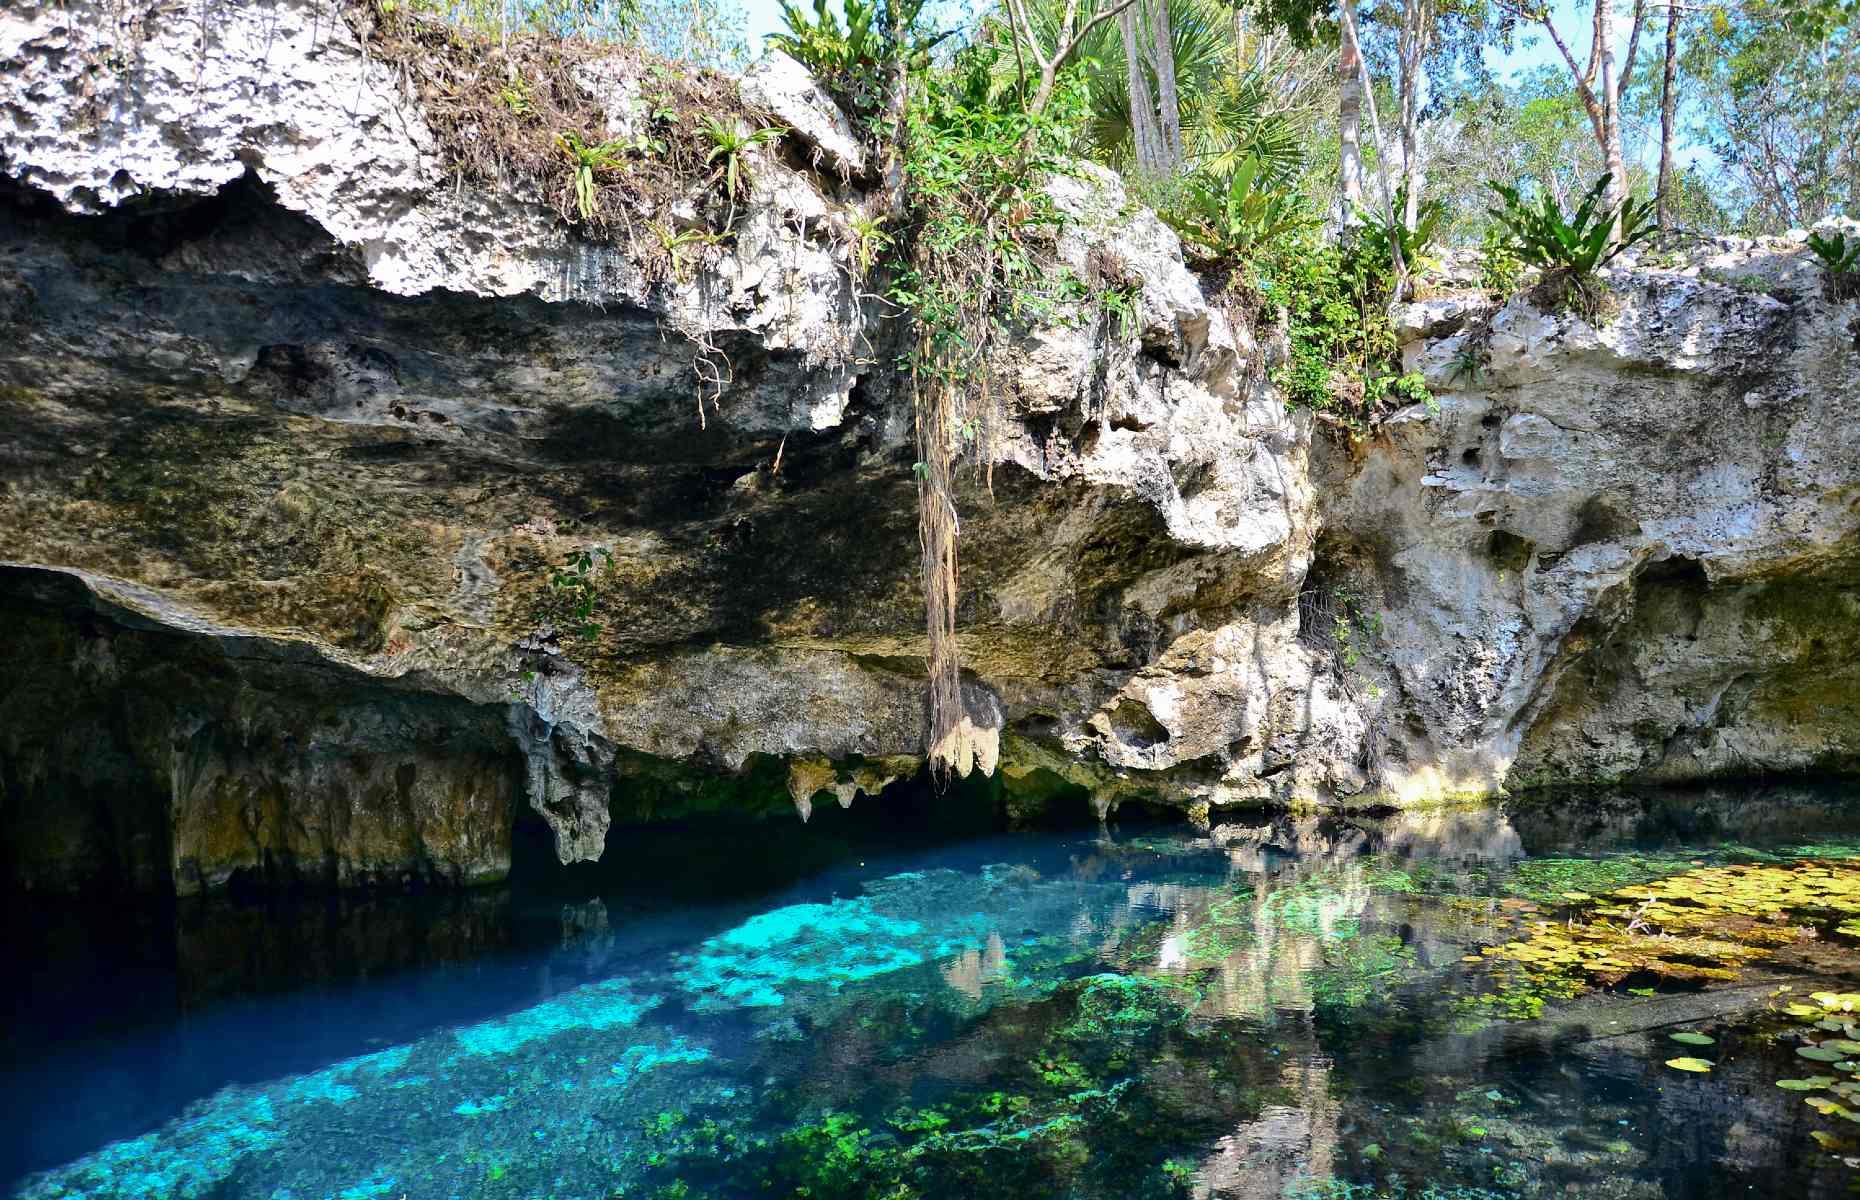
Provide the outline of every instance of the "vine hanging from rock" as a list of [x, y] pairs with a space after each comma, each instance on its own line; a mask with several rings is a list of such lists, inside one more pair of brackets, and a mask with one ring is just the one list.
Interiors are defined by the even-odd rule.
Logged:
[[1062, 87], [1056, 104], [1030, 104], [1027, 80], [1005, 72], [1002, 50], [984, 45], [965, 49], [947, 70], [918, 73], [912, 84], [902, 131], [904, 234], [889, 298], [903, 307], [911, 321], [909, 363], [918, 454], [919, 524], [928, 642], [929, 706], [928, 757], [934, 770], [993, 770], [994, 745], [975, 725], [962, 699], [960, 650], [956, 629], [959, 601], [957, 472], [964, 460], [979, 460], [985, 482], [992, 484], [990, 443], [1000, 395], [992, 367], [997, 348], [1015, 328], [1052, 315], [1057, 304], [1077, 297], [1078, 280], [1057, 266], [1054, 251], [1063, 216], [1041, 184], [1063, 168], [1066, 120], [1083, 109], [1082, 91]]

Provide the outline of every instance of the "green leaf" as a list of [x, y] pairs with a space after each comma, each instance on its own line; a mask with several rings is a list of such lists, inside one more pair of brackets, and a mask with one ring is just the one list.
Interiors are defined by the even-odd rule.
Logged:
[[1793, 1078], [1775, 1081], [1777, 1087], [1792, 1091], [1812, 1091], [1827, 1088], [1833, 1081], [1832, 1077], [1819, 1076], [1799, 1079]]
[[1841, 1052], [1817, 1046], [1801, 1046], [1796, 1048], [1796, 1053], [1802, 1057], [1814, 1061], [1831, 1063], [1839, 1061], [1845, 1057]]
[[1707, 1046], [1715, 1044], [1715, 1038], [1702, 1034], [1690, 1031], [1670, 1034], [1670, 1040], [1693, 1046]]
[[1679, 1057], [1667, 1060], [1665, 1065], [1676, 1070], [1695, 1073], [1709, 1073], [1713, 1068], [1714, 1064], [1709, 1061], [1694, 1057]]

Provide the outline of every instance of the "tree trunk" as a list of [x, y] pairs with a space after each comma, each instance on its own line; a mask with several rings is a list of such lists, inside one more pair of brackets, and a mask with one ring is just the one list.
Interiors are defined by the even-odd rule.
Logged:
[[878, 211], [894, 219], [902, 215], [906, 206], [905, 151], [906, 127], [905, 119], [909, 96], [909, 74], [905, 41], [909, 31], [886, 28], [888, 56], [885, 66], [885, 94], [884, 123], [890, 134], [885, 139], [886, 150], [882, 166], [882, 201]]
[[[1608, 178], [1603, 201], [1611, 208], [1618, 207], [1627, 193], [1626, 168], [1620, 126], [1620, 97], [1618, 89], [1618, 67], [1613, 43], [1614, 21], [1612, 0], [1595, 0], [1596, 39], [1600, 48], [1601, 76], [1600, 82], [1603, 130], [1602, 146]], [[1617, 220], [1614, 236], [1619, 237], [1620, 227]]]
[[1127, 97], [1135, 160], [1139, 173], [1157, 175], [1160, 171], [1160, 134], [1144, 68], [1139, 31], [1137, 5], [1130, 5], [1119, 14], [1120, 31], [1124, 45], [1128, 82]]
[[1183, 159], [1183, 149], [1172, 34], [1167, 0], [1155, 0], [1151, 20], [1154, 73], [1157, 81], [1159, 120], [1159, 149], [1163, 171], [1171, 175], [1180, 169]]
[[1614, 35], [1614, 17], [1611, 0], [1595, 0], [1597, 16], [1596, 23], [1601, 55], [1603, 118], [1603, 148], [1609, 175], [1609, 184], [1605, 194], [1609, 203], [1617, 207], [1612, 236], [1618, 240], [1623, 232], [1620, 207], [1628, 197], [1628, 179], [1624, 153], [1621, 114], [1623, 96], [1634, 68], [1639, 38], [1644, 24], [1647, 0], [1634, 0], [1633, 15], [1625, 64], [1618, 68], [1612, 40]]
[[[1377, 113], [1377, 107], [1366, 64], [1359, 53], [1356, 58], [1363, 107], [1367, 109], [1376, 145], [1380, 151], [1386, 144]], [[1390, 183], [1386, 155], [1379, 152], [1376, 167], [1382, 210], [1382, 218], [1392, 230], [1397, 220]], [[1394, 279], [1394, 299], [1407, 299], [1409, 280], [1400, 237], [1390, 236], [1389, 243]], [[1360, 46], [1353, 10], [1346, 1], [1339, 9], [1345, 41], [1353, 47]]]
[[1656, 205], [1658, 227], [1663, 231], [1670, 229], [1673, 222], [1672, 169], [1674, 129], [1676, 114], [1676, 68], [1680, 11], [1677, 0], [1670, 0], [1665, 38], [1661, 108], [1661, 146]]
[[1424, 67], [1431, 14], [1427, 0], [1404, 0], [1399, 47], [1400, 131], [1402, 162], [1400, 189], [1405, 199], [1399, 217], [1405, 228], [1412, 230], [1418, 222], [1421, 182], [1418, 155], [1418, 126], [1425, 80]]
[[1357, 224], [1362, 197], [1362, 166], [1360, 142], [1363, 93], [1360, 53], [1355, 35], [1354, 21], [1342, 22], [1342, 31], [1338, 70], [1339, 97], [1338, 126], [1340, 149], [1339, 210], [1341, 225], [1346, 228]]

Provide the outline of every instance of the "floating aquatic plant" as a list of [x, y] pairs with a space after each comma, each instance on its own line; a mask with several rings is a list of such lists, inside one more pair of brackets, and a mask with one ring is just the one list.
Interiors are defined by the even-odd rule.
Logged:
[[[1797, 1057], [1831, 1065], [1836, 1073], [1777, 1079], [1774, 1084], [1781, 1089], [1805, 1093], [1804, 1104], [1820, 1115], [1852, 1123], [1860, 1123], [1860, 994], [1822, 991], [1811, 994], [1805, 1001], [1788, 1000], [1773, 1004], [1771, 1012], [1783, 1022], [1787, 1031], [1805, 1040], [1794, 1049]], [[1810, 1134], [1823, 1150], [1833, 1154], [1852, 1154], [1855, 1145], [1849, 1138], [1818, 1129]], [[1778, 998], [1787, 995], [1787, 987], [1778, 990]]]
[[1860, 868], [1850, 863], [1806, 861], [1787, 865], [1741, 864], [1698, 868], [1608, 892], [1597, 904], [1562, 921], [1539, 920], [1529, 937], [1481, 950], [1481, 954], [1537, 972], [1577, 978], [1590, 986], [1615, 987], [1637, 977], [1691, 985], [1735, 979], [1740, 969], [1812, 934], [1812, 925], [1860, 913]]

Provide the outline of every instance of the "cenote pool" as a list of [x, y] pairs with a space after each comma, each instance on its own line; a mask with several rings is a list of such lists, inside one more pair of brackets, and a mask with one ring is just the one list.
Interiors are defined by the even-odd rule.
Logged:
[[17, 964], [6, 1050], [4, 1194], [28, 1198], [633, 1197], [1703, 1196], [1848, 1194], [1860, 1152], [1860, 934], [1860, 792], [1744, 787], [1704, 793], [1567, 797], [1488, 810], [1349, 820], [1281, 817], [1192, 829], [1160, 825], [920, 839], [869, 836], [829, 807], [809, 825], [637, 833], [637, 850], [603, 871], [454, 897], [385, 897], [56, 910], [38, 899], [7, 950]]

